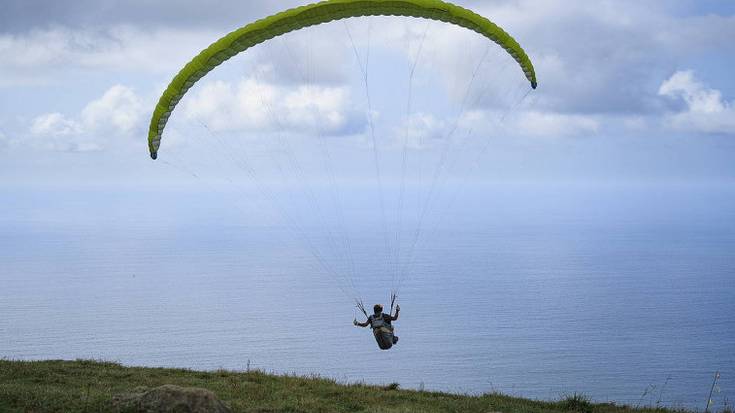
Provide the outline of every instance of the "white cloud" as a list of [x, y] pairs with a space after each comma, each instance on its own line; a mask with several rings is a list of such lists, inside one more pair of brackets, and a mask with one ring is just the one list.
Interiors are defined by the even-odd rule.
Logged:
[[[661, 78], [669, 74], [678, 62], [713, 51], [735, 50], [731, 39], [735, 37], [735, 17], [710, 16], [684, 17], [671, 13], [665, 4], [633, 1], [534, 0], [492, 2], [482, 1], [467, 2], [467, 6], [496, 22], [514, 36], [527, 51], [535, 65], [539, 83], [537, 108], [541, 111], [572, 114], [589, 114], [619, 116], [633, 113], [654, 115], [662, 110], [656, 95]], [[373, 24], [372, 38], [366, 35], [368, 24], [360, 20], [349, 24], [363, 58], [369, 42], [404, 54], [413, 60], [421, 47], [421, 56], [415, 80], [416, 87], [444, 87], [455, 101], [462, 102], [474, 72], [489, 42], [475, 33], [448, 24], [386, 17]], [[493, 109], [508, 106], [503, 97], [516, 86], [529, 87], [523, 75], [513, 60], [499, 47], [493, 46], [475, 81], [474, 91], [490, 86], [484, 99], [470, 100], [470, 107]], [[442, 74], [429, 79], [423, 76], [429, 69]], [[402, 77], [409, 71], [399, 67], [395, 74]], [[428, 26], [428, 36], [423, 45], [421, 40]]]
[[521, 110], [508, 114], [503, 112], [475, 109], [464, 113], [460, 119], [443, 119], [434, 114], [416, 113], [399, 128], [395, 129], [395, 135], [402, 145], [407, 135], [407, 146], [412, 149], [425, 149], [450, 139], [461, 141], [470, 137], [485, 139], [490, 136], [502, 138], [517, 137], [525, 138], [534, 137], [541, 138], [590, 137], [599, 133], [603, 126], [603, 122], [595, 116], [578, 115], [528, 110]]
[[597, 135], [603, 126], [603, 122], [596, 116], [586, 115], [578, 115], [532, 110], [520, 110], [507, 114], [499, 112], [483, 110], [474, 110], [465, 114], [460, 122], [462, 128], [475, 131], [475, 135], [486, 135], [504, 137], [532, 137], [553, 138], [574, 137], [578, 136], [587, 137]]
[[[530, 84], [519, 66], [506, 51], [476, 33], [457, 26], [440, 22], [409, 18], [387, 17], [378, 17], [367, 20], [350, 21], [348, 26], [363, 64], [370, 50], [371, 79], [377, 79], [375, 72], [376, 68], [380, 71], [382, 82], [392, 82], [402, 89], [406, 87], [413, 69], [412, 85], [415, 94], [419, 94], [422, 89], [440, 90], [451, 99], [453, 104], [460, 105], [464, 100], [467, 106], [505, 107], [508, 103], [506, 98], [510, 88], [530, 88]], [[378, 62], [390, 60], [390, 73]], [[344, 40], [350, 50], [351, 42]], [[352, 51], [351, 60], [356, 60]]]
[[32, 122], [30, 131], [33, 135], [40, 136], [62, 137], [66, 136], [77, 135], [82, 132], [82, 127], [80, 123], [71, 119], [68, 119], [63, 115], [59, 113], [49, 113], [36, 117]]
[[287, 34], [272, 40], [262, 47], [257, 47], [244, 52], [240, 57], [259, 72], [260, 80], [266, 80], [272, 83], [281, 84], [302, 84], [339, 85], [347, 81], [351, 67], [351, 51], [346, 44], [334, 41], [343, 37], [344, 33], [341, 25], [328, 25], [315, 28], [309, 28]]
[[664, 119], [666, 124], [673, 129], [695, 132], [730, 134], [735, 134], [735, 105], [731, 102], [725, 101], [720, 91], [708, 87], [696, 78], [693, 71], [678, 71], [662, 84], [659, 90], [659, 94], [668, 98], [683, 101], [686, 109], [677, 113], [668, 114]]
[[579, 115], [573, 115], [549, 112], [529, 111], [515, 117], [511, 129], [516, 131], [522, 135], [542, 137], [558, 137], [581, 136], [588, 136], [597, 134], [601, 127], [600, 122], [591, 116]]
[[199, 51], [208, 45], [215, 34], [206, 32], [168, 29], [144, 30], [129, 26], [117, 26], [98, 30], [71, 29], [60, 27], [42, 30], [36, 30], [21, 34], [0, 34], [0, 53], [3, 57], [3, 63], [0, 67], [0, 86], [16, 86], [28, 84], [39, 84], [60, 81], [61, 74], [82, 70], [103, 70], [109, 72], [169, 73], [180, 68]]
[[664, 2], [560, 0], [519, 0], [500, 2], [474, 2], [475, 9], [504, 28], [524, 46], [535, 64], [539, 80], [539, 107], [553, 112], [606, 114], [613, 113], [655, 113], [660, 110], [656, 93], [662, 77], [667, 75], [682, 61], [700, 56], [710, 52], [723, 53], [735, 50], [731, 39], [735, 37], [735, 16], [681, 17], [666, 8], [672, 6]]
[[217, 81], [205, 83], [200, 90], [185, 98], [182, 110], [187, 118], [202, 121], [215, 130], [256, 132], [263, 131], [281, 131], [331, 134], [335, 135], [358, 131], [364, 127], [365, 116], [353, 107], [349, 89], [345, 87], [302, 86], [282, 86], [250, 78], [246, 78], [236, 83]]
[[[523, 113], [527, 124], [517, 126], [518, 133], [549, 136], [552, 132], [567, 136], [599, 133], [602, 128], [622, 119], [626, 128], [639, 130], [658, 122], [662, 107], [659, 93], [660, 80], [671, 73], [674, 62], [714, 50], [721, 53], [733, 49], [735, 18], [718, 16], [683, 17], [670, 12], [663, 4], [628, 0], [589, 2], [581, 0], [520, 0], [492, 2], [467, 0], [463, 3], [507, 29], [527, 49], [537, 69], [541, 88], [532, 94], [539, 99], [533, 111]], [[239, 56], [241, 64], [258, 68], [260, 77], [233, 83], [212, 81], [193, 90], [175, 113], [201, 118], [216, 129], [263, 131], [280, 129], [338, 134], [365, 129], [364, 110], [355, 110], [352, 98], [363, 99], [362, 92], [348, 87], [349, 75], [359, 71], [341, 22], [296, 32]], [[172, 27], [163, 21], [149, 27], [114, 24], [102, 29], [45, 28], [18, 34], [0, 34], [0, 53], [5, 57], [0, 68], [0, 86], [62, 80], [60, 73], [89, 70], [104, 74], [154, 74], [157, 81], [164, 82], [198, 52], [223, 34], [221, 24], [213, 29]], [[347, 22], [363, 60], [366, 56], [368, 39], [371, 44], [371, 79], [390, 77], [377, 61], [400, 53], [413, 59], [423, 47], [413, 89], [445, 88], [458, 106], [488, 41], [465, 29], [424, 20], [383, 17], [376, 19], [354, 19]], [[129, 134], [142, 125], [148, 111], [134, 94], [112, 90], [78, 115], [54, 120], [55, 134], [76, 130]], [[505, 91], [523, 83], [523, 75], [505, 53], [495, 46], [472, 91], [467, 108], [490, 111], [508, 106]], [[724, 107], [705, 115], [698, 106], [707, 103], [698, 98], [690, 102], [681, 91], [665, 96], [695, 105], [685, 112], [667, 116], [667, 124], [674, 128], [729, 133], [731, 105], [719, 96], [710, 96], [708, 104]], [[412, 136], [431, 134], [430, 129], [446, 127], [415, 118], [408, 121]], [[405, 88], [408, 67], [393, 71], [395, 84]], [[430, 112], [437, 107], [417, 107], [413, 110]], [[421, 39], [428, 26], [428, 37], [421, 47]], [[442, 114], [433, 114], [434, 121], [441, 123]], [[431, 70], [442, 75], [426, 76]]]
[[447, 128], [447, 122], [441, 120], [430, 114], [422, 113], [417, 113], [412, 115], [408, 120], [404, 120], [404, 125], [394, 131], [394, 134], [401, 145], [405, 142], [408, 148], [415, 149], [424, 149], [433, 146], [434, 144], [447, 138], [448, 133]]
[[140, 98], [130, 89], [121, 85], [116, 85], [111, 88], [99, 99], [89, 103], [84, 109], [81, 114], [82, 122], [88, 132], [110, 132], [119, 135], [128, 135], [136, 129], [140, 127], [147, 112]]
[[49, 113], [37, 117], [32, 121], [30, 129], [31, 135], [29, 141], [30, 146], [40, 149], [45, 150], [64, 152], [83, 152], [101, 150], [101, 145], [83, 134], [83, 125], [74, 119], [70, 119], [59, 113]]
[[[127, 25], [117, 25], [98, 29], [85, 29], [57, 27], [17, 34], [0, 34], [0, 53], [3, 57], [3, 63], [0, 67], [0, 87], [43, 84], [60, 81], [62, 74], [73, 73], [87, 70], [128, 73], [161, 74], [172, 75], [214, 41], [226, 34], [226, 29], [206, 31], [199, 28], [190, 30], [159, 27], [150, 29]], [[346, 68], [350, 62], [344, 60], [344, 44], [335, 44], [334, 28], [312, 36], [306, 30], [271, 41], [268, 48], [253, 49], [239, 57], [250, 64], [265, 62], [271, 63], [273, 74], [271, 80], [278, 83], [314, 83], [337, 84], [344, 81]]]
[[727, 109], [727, 105], [722, 99], [722, 95], [720, 91], [712, 89], [708, 89], [705, 85], [696, 79], [692, 70], [687, 71], [678, 71], [662, 84], [659, 90], [659, 95], [675, 98], [680, 98], [684, 100], [688, 106], [690, 111], [704, 113], [718, 113]]
[[111, 137], [127, 137], [141, 135], [144, 127], [145, 115], [145, 108], [140, 98], [130, 89], [120, 84], [112, 87], [100, 98], [88, 103], [78, 116], [70, 117], [57, 112], [42, 114], [32, 120], [29, 128], [31, 144], [39, 149], [58, 151], [94, 151], [103, 149]]

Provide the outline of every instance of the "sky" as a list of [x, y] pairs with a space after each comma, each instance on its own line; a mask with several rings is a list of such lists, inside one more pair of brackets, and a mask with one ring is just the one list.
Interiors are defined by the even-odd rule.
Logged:
[[[513, 102], [480, 97], [479, 86], [472, 85], [471, 101], [456, 120], [460, 130], [472, 130], [476, 136], [490, 136], [492, 120], [503, 119], [505, 132], [483, 154], [478, 179], [536, 182], [733, 184], [735, 176], [735, 86], [730, 72], [735, 60], [735, 3], [724, 1], [677, 0], [664, 2], [545, 0], [459, 1], [455, 3], [476, 11], [503, 27], [525, 48], [535, 65], [540, 87], [516, 106], [508, 119], [499, 114]], [[227, 33], [257, 19], [302, 3], [295, 1], [77, 1], [4, 0], [0, 24], [0, 186], [7, 189], [170, 186], [184, 178], [147, 157], [147, 125], [159, 95], [176, 72], [202, 49]], [[335, 150], [337, 168], [351, 164], [351, 154], [369, 147], [371, 123], [378, 124], [378, 139], [404, 138], [409, 150], [439, 153], [442, 139], [452, 134], [457, 107], [462, 107], [464, 92], [475, 67], [480, 68], [493, 93], [510, 83], [514, 103], [526, 92], [520, 70], [508, 64], [500, 48], [492, 48], [489, 60], [478, 63], [487, 42], [461, 29], [405, 19], [378, 18], [371, 23], [352, 21], [289, 35], [285, 41], [244, 53], [221, 67], [197, 85], [180, 104], [167, 131], [171, 145], [187, 139], [187, 131], [198, 123], [222, 134], [261, 137], [279, 132], [308, 146], [305, 136], [318, 134], [336, 138], [344, 151]], [[403, 68], [418, 60], [413, 107], [405, 113], [391, 107], [392, 100], [405, 101], [406, 73], [397, 74], [390, 64], [404, 59]], [[367, 108], [357, 58], [365, 60], [369, 49], [373, 107]], [[400, 146], [382, 142], [383, 157], [400, 156]], [[344, 29], [354, 36], [354, 55]]]

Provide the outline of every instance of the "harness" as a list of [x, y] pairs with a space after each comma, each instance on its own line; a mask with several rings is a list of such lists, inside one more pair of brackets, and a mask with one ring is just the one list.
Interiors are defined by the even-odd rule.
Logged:
[[376, 315], [372, 315], [368, 317], [368, 321], [378, 345], [381, 350], [390, 350], [397, 341], [397, 337], [394, 336], [394, 329], [391, 322], [392, 318], [391, 316], [383, 313]]
[[388, 333], [393, 334], [393, 328], [392, 324], [384, 320], [384, 314], [381, 313], [380, 316], [372, 315], [367, 319], [370, 323], [370, 327], [373, 329], [374, 333]]

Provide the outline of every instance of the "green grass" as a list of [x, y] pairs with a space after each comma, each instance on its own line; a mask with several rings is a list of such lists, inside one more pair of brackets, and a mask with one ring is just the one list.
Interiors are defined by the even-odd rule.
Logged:
[[0, 360], [0, 412], [118, 412], [119, 408], [111, 402], [114, 396], [168, 384], [204, 388], [213, 392], [236, 412], [268, 413], [285, 412], [376, 412], [395, 413], [414, 412], [543, 413], [550, 412], [609, 413], [662, 413], [670, 410], [648, 408], [638, 409], [610, 404], [593, 404], [583, 396], [577, 395], [555, 402], [535, 401], [492, 393], [480, 396], [470, 396], [430, 392], [402, 390], [395, 384], [383, 387], [358, 384], [342, 385], [328, 379], [270, 375], [260, 372], [231, 372], [225, 371], [205, 372], [177, 369], [123, 367], [119, 364], [93, 361], [55, 361], [25, 362]]

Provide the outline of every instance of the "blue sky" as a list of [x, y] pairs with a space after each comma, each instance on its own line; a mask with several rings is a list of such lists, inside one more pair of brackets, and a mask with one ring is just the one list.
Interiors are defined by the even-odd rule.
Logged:
[[[482, 163], [496, 167], [481, 168], [478, 179], [521, 181], [644, 182], [731, 183], [735, 177], [735, 85], [730, 74], [735, 58], [735, 6], [725, 1], [457, 1], [491, 19], [516, 37], [534, 61], [541, 86], [505, 122], [505, 134], [494, 141]], [[0, 22], [0, 183], [7, 188], [165, 185], [181, 179], [146, 158], [146, 127], [159, 93], [175, 73], [201, 49], [228, 32], [258, 18], [301, 3], [294, 1], [203, 2], [85, 1], [72, 2], [16, 1], [7, 1]], [[288, 36], [289, 55], [276, 43], [236, 58], [196, 87], [180, 105], [169, 138], [184, 140], [192, 122], [203, 121], [221, 133], [260, 137], [275, 132], [274, 120], [262, 112], [263, 97], [286, 117], [277, 128], [290, 136], [324, 134], [351, 138], [355, 146], [343, 148], [338, 160], [348, 164], [369, 138], [365, 101], [357, 66], [340, 24]], [[455, 28], [431, 25], [416, 82], [417, 106], [405, 117], [390, 108], [392, 92], [406, 100], [405, 77], [393, 77], [392, 63], [414, 59], [426, 23], [401, 19], [378, 19], [369, 37], [366, 22], [349, 22], [363, 57], [368, 39], [373, 59], [371, 66], [379, 140], [392, 133], [438, 141], [447, 135], [471, 70], [483, 53], [483, 40]], [[459, 121], [461, 127], [483, 137], [491, 133], [487, 126], [503, 104], [488, 98], [468, 109]], [[482, 69], [493, 93], [501, 87], [490, 83], [491, 75], [522, 92], [517, 67], [507, 71], [508, 62], [502, 63], [503, 75]], [[391, 145], [383, 142], [386, 159], [391, 159]], [[505, 58], [494, 48], [490, 59]], [[304, 82], [302, 69], [308, 65], [308, 82]]]

